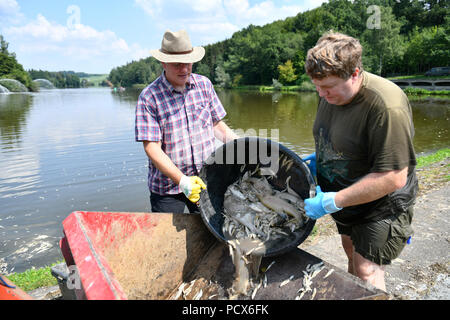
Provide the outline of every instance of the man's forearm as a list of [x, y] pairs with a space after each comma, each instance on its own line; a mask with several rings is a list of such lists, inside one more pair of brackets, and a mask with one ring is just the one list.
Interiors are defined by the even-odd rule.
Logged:
[[336, 206], [342, 208], [367, 203], [378, 199], [401, 188], [406, 184], [408, 169], [407, 167], [401, 170], [391, 171], [380, 173], [373, 173], [369, 174], [354, 184], [340, 191], [336, 194], [335, 201]]
[[224, 121], [218, 121], [214, 126], [214, 133], [215, 137], [222, 141], [224, 143], [226, 143], [235, 139], [236, 139], [240, 138], [226, 125]]
[[147, 141], [143, 143], [145, 152], [152, 162], [153, 165], [163, 174], [170, 178], [174, 183], [179, 184], [183, 174], [175, 165], [172, 161], [167, 155], [161, 148], [161, 142], [147, 142]]

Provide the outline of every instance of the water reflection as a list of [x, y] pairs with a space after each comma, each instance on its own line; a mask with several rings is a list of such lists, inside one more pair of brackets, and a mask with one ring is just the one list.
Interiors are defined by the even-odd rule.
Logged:
[[[304, 155], [314, 151], [314, 142], [312, 134], [312, 129], [317, 109], [318, 97], [317, 93], [292, 93], [284, 94], [276, 93], [244, 92], [229, 90], [218, 90], [218, 94], [228, 113], [226, 120], [227, 124], [234, 129], [246, 130], [251, 129], [279, 129], [280, 135], [280, 142], [299, 154]], [[449, 132], [449, 120], [450, 114], [449, 99], [437, 98], [418, 99], [412, 96], [411, 101], [415, 127], [414, 145], [417, 153], [426, 153], [449, 146], [450, 139]]]
[[1, 140], [0, 149], [11, 149], [17, 146], [21, 140], [21, 136], [26, 119], [31, 107], [33, 96], [26, 94], [11, 94], [3, 95], [0, 95], [0, 132]]
[[449, 147], [450, 137], [449, 131], [450, 109], [447, 100], [437, 99], [439, 100], [428, 99], [424, 100], [413, 100], [411, 103], [412, 105], [416, 135], [414, 141], [416, 153], [427, 153], [442, 148]]
[[119, 92], [111, 92], [112, 98], [117, 101], [129, 106], [129, 107], [134, 109], [138, 100], [140, 94], [142, 90], [138, 90], [128, 89], [127, 91], [123, 92], [117, 91]]
[[253, 129], [257, 131], [264, 129], [270, 130], [274, 129], [279, 130], [279, 139], [282, 144], [296, 152], [302, 155], [308, 153], [314, 149], [314, 141], [312, 135], [312, 127], [315, 116], [318, 99], [317, 95], [313, 93], [294, 93], [284, 94], [276, 93], [246, 92], [227, 90], [218, 90], [218, 94], [228, 114], [226, 121], [231, 128], [244, 130]]
[[127, 102], [114, 99], [108, 89], [72, 89], [47, 91], [34, 94], [31, 102], [27, 102], [30, 96], [17, 95], [13, 102], [4, 99], [0, 107], [2, 111], [2, 130], [9, 133], [1, 136], [1, 145], [7, 145], [10, 140], [18, 142], [8, 149], [0, 148], [0, 272], [9, 273], [13, 268], [19, 272], [32, 266], [41, 266], [60, 259], [58, 241], [62, 235], [61, 223], [71, 212], [79, 210], [88, 211], [126, 211], [149, 212], [148, 190], [146, 186], [147, 168], [147, 160], [141, 145], [134, 142], [134, 106]]

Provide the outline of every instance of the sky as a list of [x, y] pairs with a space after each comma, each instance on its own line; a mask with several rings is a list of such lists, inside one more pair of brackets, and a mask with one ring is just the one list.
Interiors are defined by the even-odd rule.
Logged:
[[317, 7], [327, 1], [314, 0], [91, 0], [0, 0], [0, 33], [9, 44], [9, 52], [16, 52], [17, 60], [27, 69], [39, 69], [49, 71], [59, 71], [68, 70], [98, 74], [105, 74], [115, 67], [150, 56], [149, 49], [159, 49], [165, 30], [177, 31], [183, 29], [189, 33], [193, 46], [203, 46], [231, 38], [232, 34], [250, 25], [264, 25]]

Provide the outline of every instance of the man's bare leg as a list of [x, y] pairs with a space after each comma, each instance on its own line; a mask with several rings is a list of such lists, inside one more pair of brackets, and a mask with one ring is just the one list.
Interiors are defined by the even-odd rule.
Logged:
[[357, 276], [363, 280], [368, 282], [374, 286], [386, 292], [385, 281], [385, 277], [384, 279], [385, 272], [383, 267], [371, 261], [366, 259], [356, 252], [354, 252], [353, 256], [354, 270]]
[[354, 249], [353, 248], [353, 244], [351, 239], [350, 236], [345, 235], [341, 235], [342, 245], [346, 254], [348, 258], [348, 272], [354, 275], [356, 275], [354, 271], [353, 258]]

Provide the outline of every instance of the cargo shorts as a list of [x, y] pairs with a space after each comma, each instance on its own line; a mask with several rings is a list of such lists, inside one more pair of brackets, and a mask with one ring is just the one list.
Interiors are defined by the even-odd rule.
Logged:
[[339, 234], [347, 235], [351, 237], [355, 252], [359, 253], [363, 257], [379, 265], [390, 265], [391, 261], [398, 257], [404, 248], [408, 240], [413, 234], [411, 224], [414, 213], [412, 205], [406, 210], [378, 221], [350, 226], [346, 226], [336, 223]]

